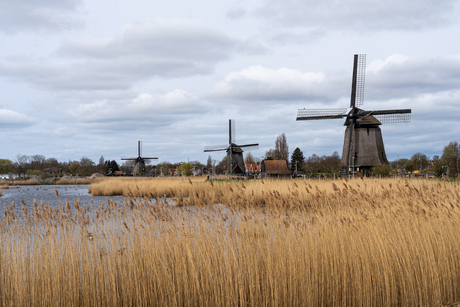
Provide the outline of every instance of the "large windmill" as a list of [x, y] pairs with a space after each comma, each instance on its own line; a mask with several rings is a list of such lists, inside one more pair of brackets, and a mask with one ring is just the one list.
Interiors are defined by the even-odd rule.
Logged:
[[223, 151], [227, 151], [227, 168], [231, 174], [245, 174], [245, 165], [243, 157], [243, 147], [247, 150], [258, 150], [259, 143], [255, 144], [237, 145], [235, 135], [235, 121], [230, 119], [229, 122], [229, 144], [220, 146], [206, 146], [203, 152]]
[[381, 130], [379, 126], [384, 123], [406, 123], [410, 122], [411, 114], [411, 109], [381, 110], [369, 111], [365, 111], [359, 108], [363, 105], [365, 77], [366, 54], [355, 54], [353, 70], [350, 109], [299, 109], [297, 115], [297, 120], [308, 120], [335, 119], [346, 118], [344, 125], [347, 126], [345, 133], [341, 163], [343, 169], [341, 174], [346, 175], [351, 171], [355, 171], [368, 172], [374, 166], [379, 165], [388, 164], [385, 152]]
[[138, 156], [137, 158], [133, 157], [122, 157], [121, 160], [134, 160], [135, 162], [134, 167], [132, 173], [135, 176], [142, 176], [146, 174], [145, 160], [157, 159], [159, 158], [153, 157], [142, 157], [141, 151], [142, 143], [141, 141], [138, 141]]

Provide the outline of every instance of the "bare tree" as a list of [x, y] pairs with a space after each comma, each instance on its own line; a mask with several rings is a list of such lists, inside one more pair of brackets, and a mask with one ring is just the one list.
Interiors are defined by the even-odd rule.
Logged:
[[251, 152], [249, 152], [246, 154], [245, 163], [246, 164], [255, 164], [255, 160], [254, 157]]
[[207, 159], [207, 163], [206, 166], [208, 170], [211, 170], [212, 168], [212, 158], [210, 154]]
[[281, 133], [277, 138], [275, 142], [274, 157], [275, 160], [285, 160], [287, 161], [289, 157], [289, 149], [285, 133]]
[[275, 159], [275, 155], [274, 151], [276, 150], [273, 149], [268, 149], [270, 150], [266, 151], [264, 159], [269, 160], [273, 160]]

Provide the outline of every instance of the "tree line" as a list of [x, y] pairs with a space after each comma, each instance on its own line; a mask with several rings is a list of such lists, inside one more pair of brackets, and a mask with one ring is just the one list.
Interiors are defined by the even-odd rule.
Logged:
[[[69, 175], [89, 176], [94, 173], [113, 174], [120, 170], [126, 173], [130, 173], [134, 166], [134, 161], [129, 160], [120, 165], [114, 160], [105, 160], [102, 155], [97, 163], [85, 156], [77, 161], [60, 162], [54, 158], [47, 158], [42, 155], [18, 155], [15, 161], [7, 159], [0, 159], [0, 174], [15, 173], [21, 176], [30, 176], [34, 175], [43, 177]], [[276, 139], [274, 148], [267, 150], [263, 157], [254, 157], [251, 152], [245, 153], [245, 164], [259, 164], [264, 160], [286, 160], [289, 164], [292, 172], [313, 176], [320, 174], [331, 176], [340, 174], [341, 164], [341, 158], [337, 152], [327, 155], [319, 156], [313, 153], [310, 157], [305, 158], [301, 149], [297, 147], [289, 158], [289, 148], [285, 134], [281, 133]], [[410, 158], [403, 158], [390, 161], [390, 165], [379, 166], [374, 168], [374, 175], [387, 175], [397, 170], [404, 173], [410, 173], [416, 171], [422, 174], [433, 174], [438, 177], [444, 174], [453, 177], [457, 176], [460, 172], [460, 147], [457, 141], [451, 141], [444, 148], [441, 156], [436, 155], [431, 158], [420, 152], [415, 153]], [[226, 172], [227, 154], [220, 161], [214, 160], [209, 155], [205, 165], [198, 161], [172, 163], [165, 160], [155, 165], [148, 165], [150, 161], [146, 160], [147, 173], [157, 176], [171, 176], [171, 169], [177, 169], [179, 174], [190, 175], [197, 171], [207, 169], [209, 173], [215, 168], [217, 175]]]

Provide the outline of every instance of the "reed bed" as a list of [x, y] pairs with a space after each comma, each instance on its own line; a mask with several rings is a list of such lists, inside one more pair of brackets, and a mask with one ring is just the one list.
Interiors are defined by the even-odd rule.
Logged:
[[[80, 306], [137, 306], [141, 305], [164, 306], [455, 306], [460, 300], [460, 186], [454, 183], [420, 180], [354, 180], [350, 181], [274, 181], [234, 183], [188, 183], [190, 190], [180, 183], [169, 182], [174, 196], [187, 189], [188, 198], [195, 198], [195, 206], [176, 206], [177, 201], [167, 197], [127, 198], [120, 206], [109, 200], [109, 205], [69, 203], [56, 208], [34, 203], [32, 212], [13, 204], [8, 207], [0, 224], [0, 306], [30, 305], [43, 306], [65, 305]], [[202, 199], [220, 201], [221, 205], [208, 204]], [[143, 183], [135, 179], [140, 191]]]

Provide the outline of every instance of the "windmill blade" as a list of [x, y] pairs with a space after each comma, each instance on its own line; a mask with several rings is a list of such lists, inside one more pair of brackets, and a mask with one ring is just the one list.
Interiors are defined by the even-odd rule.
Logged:
[[132, 157], [121, 157], [121, 160], [137, 160], [137, 156], [136, 158]]
[[376, 118], [382, 123], [409, 123], [411, 119], [411, 113], [404, 113], [402, 114], [393, 114], [379, 115], [375, 115]]
[[347, 116], [348, 110], [349, 109], [343, 108], [340, 108], [336, 109], [298, 109], [296, 121], [303, 120], [312, 120], [333, 119], [339, 119]]
[[233, 119], [229, 120], [229, 143], [236, 143], [236, 135], [235, 124], [235, 120], [231, 120]]
[[225, 151], [230, 147], [227, 145], [220, 145], [216, 146], [205, 146], [204, 148], [204, 152], [222, 151]]
[[158, 158], [156, 157], [142, 157], [142, 159], [147, 160], [151, 160], [155, 159], [158, 160]]
[[364, 97], [365, 74], [366, 62], [366, 54], [355, 54], [354, 57], [353, 71], [352, 82], [352, 88], [350, 104], [351, 108], [362, 106]]
[[371, 111], [359, 112], [360, 116], [364, 115], [364, 119], [365, 117], [366, 116], [373, 116], [377, 119], [382, 123], [409, 123], [411, 119], [411, 109], [396, 109], [394, 110], [381, 110]]
[[244, 148], [245, 152], [246, 151], [258, 150], [259, 148], [259, 144], [248, 144], [246, 145], [238, 145], [239, 148]]

